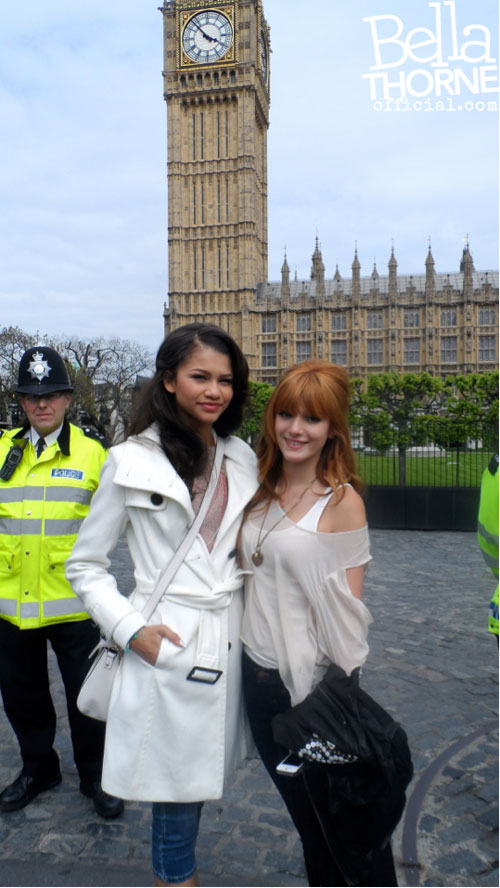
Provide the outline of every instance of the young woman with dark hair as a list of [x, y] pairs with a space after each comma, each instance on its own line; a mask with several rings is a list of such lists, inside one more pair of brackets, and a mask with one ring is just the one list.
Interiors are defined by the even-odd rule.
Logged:
[[[242, 628], [244, 694], [253, 735], [263, 762], [284, 800], [302, 839], [309, 885], [338, 886], [357, 884], [342, 872], [341, 860], [332, 854], [301, 772], [290, 777], [275, 770], [289, 751], [275, 742], [272, 730], [272, 718], [304, 700], [334, 662], [348, 673], [365, 661], [368, 652], [367, 631], [372, 618], [361, 600], [365, 567], [370, 560], [368, 532], [347, 422], [350, 380], [341, 366], [310, 360], [290, 368], [276, 388], [266, 408], [262, 436], [257, 450], [260, 486], [246, 508], [240, 536], [240, 564], [250, 573], [245, 582], [245, 609]], [[390, 845], [374, 858], [369, 881], [358, 884], [391, 886], [396, 884]], [[354, 842], [364, 830], [361, 819], [351, 834]]]
[[[195, 845], [203, 800], [221, 797], [225, 777], [246, 753], [245, 715], [242, 707], [239, 633], [242, 614], [242, 575], [236, 563], [235, 546], [243, 508], [257, 487], [255, 456], [244, 442], [230, 434], [239, 426], [247, 391], [248, 365], [238, 346], [226, 332], [209, 324], [189, 324], [170, 333], [158, 351], [155, 376], [144, 390], [127, 441], [110, 450], [92, 506], [67, 565], [67, 575], [89, 614], [101, 627], [105, 635], [126, 651], [114, 684], [107, 725], [103, 786], [121, 798], [153, 801], [153, 865], [155, 884], [197, 885]], [[171, 559], [198, 511], [211, 474], [217, 441], [224, 440], [224, 458], [209, 509], [194, 542], [148, 624], [141, 613], [163, 569]], [[109, 573], [110, 555], [121, 533], [125, 533], [134, 565], [135, 588], [129, 600], [119, 593], [115, 578]], [[218, 677], [213, 684], [201, 681], [200, 676]]]

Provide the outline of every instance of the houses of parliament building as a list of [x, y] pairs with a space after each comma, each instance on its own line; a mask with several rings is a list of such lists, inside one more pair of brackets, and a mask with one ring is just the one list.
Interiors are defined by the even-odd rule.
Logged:
[[168, 179], [169, 302], [164, 312], [165, 332], [192, 321], [207, 321], [223, 327], [237, 339], [249, 362], [252, 379], [274, 384], [288, 365], [315, 357], [340, 364], [357, 376], [379, 371], [424, 372], [443, 375], [491, 370], [498, 368], [498, 271], [476, 271], [468, 242], [453, 271], [437, 273], [430, 245], [422, 263], [423, 273], [399, 275], [394, 248], [389, 255], [387, 274], [380, 275], [376, 268], [364, 275], [355, 249], [349, 278], [341, 276], [338, 269], [327, 279], [318, 239], [313, 252], [310, 280], [291, 279], [286, 255], [278, 282], [267, 282], [267, 137], [270, 97], [270, 36], [261, 0], [164, 0], [162, 8], [164, 31], [164, 95], [167, 103]]

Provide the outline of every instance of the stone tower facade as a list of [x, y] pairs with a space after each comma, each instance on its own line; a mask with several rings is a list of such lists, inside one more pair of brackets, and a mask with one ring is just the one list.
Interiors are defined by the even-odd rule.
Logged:
[[276, 383], [288, 365], [315, 357], [344, 365], [353, 376], [386, 371], [427, 371], [438, 376], [498, 368], [498, 271], [476, 271], [468, 243], [455, 272], [437, 273], [429, 245], [424, 273], [400, 274], [393, 248], [390, 255], [387, 275], [380, 275], [375, 265], [370, 275], [363, 275], [356, 248], [349, 277], [342, 277], [338, 266], [332, 279], [327, 277], [318, 237], [313, 251], [310, 280], [291, 279], [286, 254], [281, 271], [281, 282], [267, 282], [267, 135], [270, 97], [269, 34], [261, 0], [164, 0], [161, 10], [164, 24], [164, 89], [168, 120], [168, 197], [169, 303], [164, 312], [165, 333], [191, 321], [208, 321], [223, 327], [239, 342], [249, 362], [252, 379]]
[[255, 300], [257, 283], [267, 280], [267, 131], [269, 123], [269, 32], [260, 0], [211, 0], [165, 0], [161, 8], [164, 24], [164, 96], [167, 103], [168, 177], [169, 304], [165, 311], [165, 331], [201, 319], [221, 325], [233, 335], [248, 355], [252, 349], [247, 309]]

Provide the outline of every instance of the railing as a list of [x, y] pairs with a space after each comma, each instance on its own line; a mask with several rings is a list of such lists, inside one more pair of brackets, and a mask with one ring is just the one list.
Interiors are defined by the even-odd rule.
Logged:
[[357, 452], [357, 466], [359, 474], [367, 486], [445, 487], [476, 488], [480, 486], [482, 474], [493, 454], [483, 449], [468, 450], [462, 447], [445, 450], [429, 447], [414, 447], [400, 454], [395, 448], [386, 454], [375, 453], [368, 448]]
[[358, 472], [366, 486], [366, 505], [369, 525], [373, 528], [435, 530], [476, 531], [481, 479], [493, 453], [479, 448], [471, 450], [462, 448], [444, 450], [428, 447], [410, 448], [405, 452], [392, 451], [385, 454], [373, 452], [366, 448], [357, 453]]

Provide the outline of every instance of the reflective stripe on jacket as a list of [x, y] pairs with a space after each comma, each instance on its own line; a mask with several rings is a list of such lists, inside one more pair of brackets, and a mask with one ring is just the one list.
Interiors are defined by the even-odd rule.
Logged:
[[[65, 422], [58, 441], [47, 447], [38, 461], [31, 441], [25, 446], [22, 459], [9, 480], [0, 480], [0, 617], [23, 629], [37, 628], [49, 624], [87, 619], [87, 614], [65, 577], [65, 563], [71, 552], [81, 525], [89, 509], [92, 496], [98, 485], [100, 472], [107, 452], [99, 442], [86, 436], [80, 428]], [[25, 430], [13, 430], [0, 437], [0, 467], [12, 446]]]
[[[478, 521], [478, 540], [486, 563], [498, 581], [499, 574], [499, 481], [498, 458], [492, 460], [489, 466], [484, 472], [482, 477], [480, 503]], [[498, 604], [498, 584], [490, 604], [488, 625], [489, 631], [497, 635], [499, 634]]]

